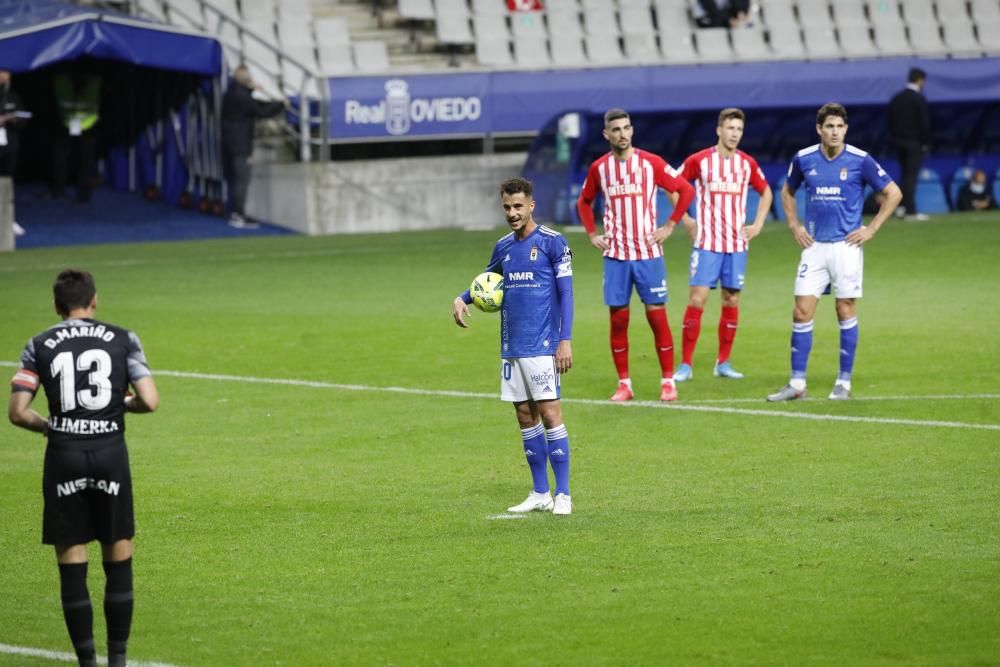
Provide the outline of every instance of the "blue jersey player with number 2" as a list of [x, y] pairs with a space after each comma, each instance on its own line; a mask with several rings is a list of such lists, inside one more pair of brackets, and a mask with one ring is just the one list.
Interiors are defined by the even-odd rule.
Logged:
[[[816, 120], [820, 143], [799, 151], [792, 160], [781, 197], [789, 228], [802, 251], [794, 288], [795, 300], [791, 341], [791, 378], [786, 386], [767, 397], [768, 402], [800, 399], [806, 394], [806, 369], [812, 345], [813, 317], [820, 296], [829, 290], [833, 291], [840, 332], [840, 370], [829, 399], [839, 400], [850, 398], [851, 379], [858, 340], [858, 323], [856, 315], [856, 300], [862, 296], [863, 268], [863, 244], [871, 240], [902, 199], [901, 191], [876, 161], [866, 152], [844, 142], [848, 127], [846, 110], [839, 104], [829, 103], [819, 109]], [[887, 195], [877, 213], [867, 226], [861, 224], [865, 184]], [[795, 192], [803, 184], [806, 189], [806, 224], [798, 220]]]
[[[533, 489], [524, 502], [507, 509], [513, 513], [551, 510], [556, 516], [573, 513], [569, 485], [569, 442], [560, 404], [560, 374], [567, 372], [572, 366], [571, 334], [573, 315], [572, 254], [564, 236], [536, 223], [532, 216], [534, 205], [532, 183], [522, 178], [511, 178], [501, 183], [500, 192], [505, 218], [512, 231], [497, 242], [486, 270], [503, 274], [504, 292], [501, 308], [501, 400], [513, 401], [533, 482]], [[472, 299], [468, 290], [453, 301], [453, 316], [458, 325], [465, 328]], [[552, 466], [556, 484], [555, 498], [549, 490], [548, 464]]]

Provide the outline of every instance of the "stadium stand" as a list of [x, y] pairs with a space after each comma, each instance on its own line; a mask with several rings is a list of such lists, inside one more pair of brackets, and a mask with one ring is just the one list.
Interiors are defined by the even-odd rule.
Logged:
[[964, 18], [946, 19], [941, 22], [944, 43], [949, 54], [955, 57], [979, 57], [982, 53], [982, 49], [975, 35], [973, 25], [969, 19]]
[[863, 0], [833, 0], [832, 4], [832, 8], [834, 20], [837, 27], [842, 33], [846, 30], [859, 31], [866, 30], [869, 24], [865, 11], [865, 6]]
[[799, 23], [796, 18], [796, 15], [792, 0], [761, 0], [761, 17], [765, 25], [770, 28], [774, 28], [780, 26], [794, 26], [798, 30]]
[[[686, 3], [668, 0], [542, 0], [539, 11], [513, 11], [497, 0], [376, 0], [379, 30], [351, 19], [355, 39], [385, 42], [390, 66], [430, 71], [441, 67], [517, 68], [603, 66], [623, 64], [751, 62], [775, 58], [828, 60], [907, 56], [944, 57], [971, 57], [1000, 52], [1000, 2], [986, 0], [758, 0], [750, 27], [709, 33], [695, 27]], [[293, 0], [276, 4], [268, 0], [243, 0], [239, 6], [247, 29], [259, 31], [264, 20], [275, 23], [281, 48], [310, 39], [310, 19], [316, 23], [315, 49], [319, 52], [318, 67], [325, 73], [342, 74], [358, 70], [342, 61], [343, 46], [327, 48], [318, 23], [332, 17], [357, 16], [353, 9], [365, 6], [348, 0]], [[153, 16], [158, 12], [191, 27], [196, 24], [199, 0], [167, 0], [172, 11], [162, 12], [162, 3], [140, 0]], [[224, 25], [214, 29], [229, 52], [244, 53], [238, 31]], [[234, 11], [237, 0], [206, 1], [224, 13]], [[591, 39], [586, 36], [610, 33], [621, 39], [615, 49], [606, 37]], [[409, 34], [405, 40], [389, 35], [392, 31]], [[336, 52], [335, 64], [323, 55]], [[528, 43], [518, 46], [518, 41], [530, 35]], [[580, 33], [580, 49], [572, 35]], [[334, 41], [340, 46], [351, 37]]]
[[574, 2], [572, 6], [564, 5], [559, 5], [550, 7], [547, 13], [547, 26], [549, 34], [554, 37], [558, 34], [568, 37], [573, 37], [582, 39], [584, 33], [580, 20], [578, 8]]
[[[398, 5], [398, 11], [400, 19], [419, 21], [433, 21], [436, 17], [433, 4], [430, 0], [399, 0]], [[499, 7], [498, 3], [487, 3], [477, 0], [474, 4], [475, 7], [489, 5]], [[486, 13], [477, 9], [476, 14]]]
[[513, 66], [514, 62], [511, 51], [509, 37], [491, 34], [481, 36], [477, 34], [475, 48], [477, 62], [483, 66], [501, 68]]
[[659, 29], [660, 49], [666, 62], [672, 64], [684, 64], [698, 62], [699, 56], [694, 46], [693, 33], [687, 24], [665, 23], [661, 21]]
[[891, 24], [900, 22], [901, 18], [898, 2], [895, 0], [873, 0], [868, 4], [869, 16], [872, 24], [876, 26], [884, 24]]
[[543, 33], [529, 33], [519, 36], [515, 29], [513, 42], [514, 50], [514, 61], [521, 68], [539, 68], [546, 67], [552, 64], [548, 49], [547, 39]]
[[594, 34], [586, 34], [585, 40], [588, 62], [603, 65], [625, 64], [625, 59], [621, 49], [618, 35], [610, 32]]
[[562, 65], [575, 66], [587, 60], [584, 53], [583, 42], [581, 35], [572, 31], [551, 30], [549, 43], [551, 50], [552, 62], [556, 65]]
[[743, 61], [768, 60], [773, 55], [766, 42], [763, 30], [758, 27], [752, 27], [731, 30], [732, 47], [736, 58]]
[[803, 24], [803, 39], [808, 57], [812, 59], [838, 59], [844, 56], [838, 42], [836, 32], [831, 21], [826, 23], [808, 24]]
[[841, 47], [845, 56], [849, 58], [871, 58], [879, 55], [877, 49], [873, 43], [867, 25], [856, 25], [854, 26], [843, 26], [838, 29]]
[[352, 47], [355, 65], [359, 72], [386, 72], [391, 68], [386, 44], [382, 41], [372, 40], [360, 40], [352, 42]]
[[706, 28], [697, 30], [695, 39], [701, 63], [718, 63], [731, 62], [736, 58], [729, 41], [729, 30], [724, 28]]
[[605, 2], [584, 7], [583, 15], [584, 21], [584, 31], [586, 35], [612, 34], [616, 36], [621, 34], [613, 4]]
[[768, 30], [769, 41], [770, 47], [776, 56], [782, 59], [792, 59], [801, 60], [806, 58], [806, 52], [799, 26], [794, 21], [786, 22], [770, 23]]
[[938, 173], [931, 169], [924, 168], [919, 172], [915, 197], [917, 210], [926, 214], [936, 214], [949, 212], [950, 208], [941, 179]]
[[957, 169], [951, 177], [948, 189], [949, 201], [953, 209], [957, 209], [958, 191], [971, 179], [974, 168], [970, 166], [964, 166]]
[[655, 64], [663, 60], [658, 46], [657, 45], [655, 33], [639, 33], [625, 32], [623, 35], [623, 46], [625, 58], [628, 62], [640, 64]]
[[881, 55], [886, 56], [909, 56], [913, 54], [913, 50], [907, 38], [904, 25], [900, 22], [877, 24], [873, 26], [874, 41]]

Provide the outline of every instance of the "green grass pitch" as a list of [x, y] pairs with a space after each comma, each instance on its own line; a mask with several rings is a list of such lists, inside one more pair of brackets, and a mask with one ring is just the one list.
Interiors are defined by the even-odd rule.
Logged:
[[[99, 282], [99, 317], [135, 329], [143, 339], [163, 400], [158, 414], [128, 418], [138, 526], [135, 572], [137, 602], [130, 657], [179, 665], [1000, 665], [1000, 261], [1000, 216], [969, 214], [887, 225], [868, 247], [853, 401], [826, 401], [837, 367], [837, 331], [832, 299], [819, 304], [808, 401], [770, 406], [762, 398], [787, 381], [792, 282], [799, 251], [783, 224], [772, 224], [754, 241], [733, 361], [747, 379], [732, 381], [711, 378], [719, 300], [711, 295], [691, 382], [680, 386], [677, 406], [661, 407], [651, 333], [634, 301], [630, 353], [638, 405], [606, 404], [615, 384], [601, 294], [601, 258], [580, 233], [566, 232], [575, 253], [574, 367], [563, 380], [565, 418], [572, 448], [574, 515], [495, 519], [531, 485], [512, 408], [498, 400], [498, 316], [474, 312], [470, 331], [453, 324], [450, 301], [480, 272], [502, 230], [100, 246], [26, 251], [0, 256], [0, 371], [10, 374], [27, 337], [54, 322], [50, 286], [57, 271], [70, 264], [91, 269]], [[9, 425], [0, 428], [0, 547], [0, 644], [69, 652], [52, 549], [40, 545], [42, 440]], [[669, 313], [678, 347], [689, 243], [679, 231], [668, 243]], [[94, 558], [90, 580], [99, 650], [103, 654], [102, 573]], [[52, 660], [0, 653], [0, 665], [47, 665]], [[284, 379], [294, 383], [250, 382], [245, 378]]]

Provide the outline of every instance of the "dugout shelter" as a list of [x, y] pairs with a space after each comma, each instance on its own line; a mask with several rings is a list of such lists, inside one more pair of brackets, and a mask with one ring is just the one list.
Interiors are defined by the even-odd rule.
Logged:
[[176, 203], [185, 192], [201, 198], [221, 198], [221, 168], [218, 163], [216, 120], [225, 67], [222, 48], [216, 39], [201, 33], [130, 16], [113, 10], [80, 6], [54, 0], [0, 1], [0, 67], [13, 72], [14, 86], [32, 117], [23, 129], [19, 178], [45, 179], [48, 163], [48, 134], [59, 120], [52, 93], [52, 80], [57, 72], [81, 69], [101, 77], [99, 154], [105, 182], [116, 189], [142, 190]]

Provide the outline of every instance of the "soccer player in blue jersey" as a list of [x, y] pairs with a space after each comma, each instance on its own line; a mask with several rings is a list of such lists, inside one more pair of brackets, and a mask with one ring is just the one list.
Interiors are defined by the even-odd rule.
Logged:
[[[522, 178], [511, 178], [501, 183], [500, 192], [505, 218], [512, 231], [497, 242], [486, 269], [504, 275], [504, 294], [500, 312], [501, 352], [501, 400], [513, 402], [533, 483], [533, 490], [522, 503], [508, 508], [509, 512], [551, 511], [557, 515], [570, 515], [572, 510], [569, 482], [569, 443], [560, 403], [560, 374], [567, 372], [572, 366], [571, 334], [573, 315], [572, 254], [564, 237], [556, 231], [537, 224], [532, 217], [534, 206], [532, 183]], [[468, 327], [470, 292], [466, 290], [452, 302], [454, 319], [460, 327]], [[556, 486], [555, 499], [549, 491], [547, 464], [552, 465]]]
[[[847, 113], [841, 104], [829, 103], [818, 109], [817, 130], [821, 143], [801, 150], [792, 159], [781, 195], [782, 203], [792, 235], [803, 250], [796, 276], [791, 348], [791, 379], [785, 387], [767, 397], [768, 402], [800, 399], [806, 395], [806, 368], [812, 344], [813, 318], [819, 297], [829, 289], [833, 291], [840, 330], [840, 367], [838, 377], [829, 398], [834, 400], [850, 398], [851, 379], [858, 340], [858, 323], [856, 315], [856, 300], [862, 296], [863, 268], [863, 244], [870, 241], [899, 204], [902, 197], [900, 189], [868, 153], [846, 143]], [[865, 184], [886, 195], [877, 213], [866, 227], [862, 223]], [[795, 191], [804, 184], [807, 189], [805, 225], [798, 218]]]

